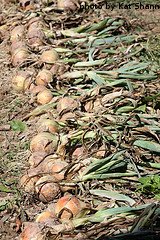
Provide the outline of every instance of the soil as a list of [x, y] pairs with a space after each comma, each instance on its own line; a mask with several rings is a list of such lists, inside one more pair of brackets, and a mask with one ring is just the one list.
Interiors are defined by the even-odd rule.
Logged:
[[[4, 203], [4, 211], [0, 211], [0, 239], [3, 240], [18, 239], [19, 234], [19, 230], [17, 227], [19, 216], [22, 213], [21, 208], [25, 209], [24, 218], [26, 220], [28, 214], [31, 221], [37, 213], [37, 212], [44, 208], [44, 204], [39, 204], [21, 191], [18, 186], [19, 179], [22, 174], [28, 167], [27, 160], [30, 153], [28, 149], [30, 139], [34, 132], [29, 122], [27, 124], [28, 130], [22, 133], [13, 132], [10, 128], [10, 121], [17, 119], [21, 119], [34, 107], [29, 104], [30, 99], [28, 95], [18, 94], [12, 90], [11, 83], [11, 79], [15, 70], [10, 63], [10, 55], [9, 36], [7, 31], [5, 36], [0, 41], [0, 143], [0, 155], [1, 159], [0, 166], [0, 180], [3, 185], [4, 182], [8, 190], [1, 192], [0, 190], [0, 201], [7, 202], [7, 207]], [[143, 10], [137, 11], [117, 10], [112, 12], [103, 12], [102, 15], [115, 16], [113, 17], [121, 16], [127, 19], [131, 23], [132, 27], [131, 31], [136, 32], [141, 31], [141, 34], [144, 34], [149, 37], [154, 35], [157, 36], [160, 32], [159, 23], [160, 25], [160, 15], [158, 10], [154, 11]], [[4, 1], [0, 0], [3, 8], [0, 11], [6, 17], [6, 13], [16, 12], [14, 3], [7, 4], [8, 1]], [[93, 12], [91, 16], [97, 18], [98, 13]], [[0, 208], [2, 208], [1, 204]]]

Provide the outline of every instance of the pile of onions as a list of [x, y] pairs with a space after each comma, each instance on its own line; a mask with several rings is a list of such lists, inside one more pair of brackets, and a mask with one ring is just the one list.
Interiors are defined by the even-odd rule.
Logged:
[[12, 79], [12, 85], [13, 89], [19, 92], [24, 92], [29, 89], [30, 89], [30, 87], [32, 83], [32, 76], [33, 72], [29, 71], [24, 71], [20, 70], [22, 71], [18, 71], [14, 77]]
[[14, 27], [10, 34], [11, 48], [11, 59], [13, 66], [17, 67], [26, 61], [29, 55], [28, 47], [27, 46], [24, 39], [24, 34], [25, 30], [23, 25], [18, 26]]
[[44, 26], [44, 24], [41, 18], [39, 17], [35, 17], [33, 18], [29, 21], [28, 26], [27, 36], [28, 44], [32, 47], [38, 47], [42, 45], [43, 45], [44, 40], [45, 36], [44, 31], [43, 33], [42, 29]]

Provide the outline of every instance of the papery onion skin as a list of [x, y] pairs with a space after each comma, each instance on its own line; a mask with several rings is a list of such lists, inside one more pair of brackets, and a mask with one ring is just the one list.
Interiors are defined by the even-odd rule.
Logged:
[[53, 214], [54, 213], [48, 210], [46, 210], [44, 211], [37, 216], [35, 221], [41, 223], [53, 223], [54, 221], [55, 215]]
[[39, 152], [33, 152], [31, 156], [29, 158], [28, 162], [31, 168], [37, 167], [43, 160], [46, 156], [48, 154], [46, 152], [42, 152], [38, 151]]
[[65, 177], [65, 172], [66, 168], [68, 165], [66, 162], [59, 159], [54, 159], [54, 155], [50, 155], [48, 156], [44, 159], [40, 165], [43, 172], [48, 173], [51, 175], [53, 175], [56, 180], [60, 181], [64, 179]]
[[82, 209], [81, 204], [79, 200], [79, 199], [72, 195], [69, 194], [59, 199], [55, 205], [55, 214], [63, 220], [67, 220], [70, 219], [75, 216], [79, 213], [80, 213], [81, 209]]

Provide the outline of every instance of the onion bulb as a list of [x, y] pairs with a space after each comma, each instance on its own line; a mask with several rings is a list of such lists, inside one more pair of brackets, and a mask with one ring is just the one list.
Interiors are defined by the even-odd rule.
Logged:
[[41, 229], [38, 223], [34, 222], [35, 223], [28, 222], [30, 223], [27, 223], [24, 229], [20, 235], [20, 240], [44, 240], [46, 239], [44, 234], [43, 234]]
[[41, 85], [48, 86], [46, 85], [52, 81], [52, 76], [53, 78], [52, 72], [46, 69], [44, 69], [40, 71], [36, 77], [36, 81], [35, 81], [37, 85]]
[[24, 32], [25, 30], [23, 25], [19, 25], [19, 26], [14, 27], [10, 34], [10, 38], [11, 42], [16, 41], [18, 41], [24, 38]]
[[60, 192], [60, 189], [58, 184], [54, 182], [54, 178], [50, 176], [44, 176], [40, 178], [36, 183], [35, 188], [36, 192], [38, 195], [39, 200], [45, 203], [49, 202], [55, 199]]
[[60, 119], [60, 121], [64, 122], [68, 120], [73, 119], [75, 118], [75, 114], [71, 112], [66, 112], [68, 113], [64, 113]]
[[12, 86], [14, 90], [19, 91], [27, 91], [25, 90], [29, 89], [30, 86], [32, 82], [31, 77], [31, 73], [24, 71], [19, 71], [12, 79]]
[[34, 137], [33, 137], [30, 143], [30, 148], [31, 152], [38, 152], [38, 151], [42, 152], [42, 151], [47, 153], [48, 154], [53, 153], [57, 147], [58, 141], [59, 139], [57, 135], [46, 132], [43, 132], [38, 134]]
[[33, 152], [31, 156], [29, 158], [28, 162], [31, 168], [34, 168], [38, 166], [43, 160], [46, 156], [48, 154], [46, 152], [42, 152], [38, 151], [40, 152]]
[[26, 50], [26, 43], [23, 41], [13, 41], [11, 44], [11, 55], [14, 55], [17, 50], [17, 49], [22, 50]]
[[46, 131], [44, 132], [49, 132], [55, 134], [53, 133], [58, 133], [59, 131], [59, 126], [57, 122], [53, 120], [45, 118], [41, 118], [37, 123], [37, 130], [38, 132], [42, 132]]
[[48, 89], [46, 89], [42, 91], [37, 94], [37, 103], [41, 104], [42, 105], [46, 104], [50, 102], [52, 100], [53, 96], [52, 92]]
[[74, 158], [77, 159], [83, 156], [84, 154], [84, 147], [79, 147], [77, 148], [76, 148], [72, 154], [73, 159]]
[[45, 35], [43, 31], [42, 30], [43, 25], [44, 27], [43, 21], [38, 17], [34, 17], [36, 18], [31, 19], [28, 24], [29, 25], [27, 33], [27, 37], [29, 45], [31, 45], [33, 47], [41, 46], [43, 43], [43, 42]]
[[25, 62], [27, 59], [29, 55], [29, 53], [27, 47], [23, 48], [25, 47], [16, 49], [12, 55], [11, 60], [14, 67], [16, 67], [21, 64]]
[[77, 9], [78, 1], [76, 3], [76, 0], [57, 0], [57, 8], [63, 10], [70, 10], [75, 11]]
[[40, 166], [42, 170], [42, 172], [47, 173], [51, 174], [50, 175], [54, 176], [55, 179], [59, 181], [64, 179], [65, 175], [65, 171], [67, 166], [68, 166], [68, 162], [67, 164], [66, 162], [59, 159], [57, 159], [55, 155], [50, 155], [48, 156], [44, 159], [40, 165]]
[[59, 199], [58, 201], [55, 205], [55, 213], [57, 216], [58, 217], [63, 220], [67, 220], [72, 218], [76, 216], [82, 209], [81, 203], [78, 198], [77, 198], [74, 196], [70, 194], [67, 195]]
[[40, 61], [43, 63], [53, 64], [53, 63], [59, 59], [58, 53], [53, 49], [49, 49], [51, 50], [47, 50], [42, 53], [40, 57]]
[[78, 105], [77, 101], [70, 97], [64, 97], [60, 99], [57, 105], [57, 109], [58, 113], [60, 113], [64, 110], [68, 109], [69, 110], [73, 110], [78, 107]]
[[58, 76], [62, 76], [60, 75], [64, 74], [64, 71], [65, 73], [68, 69], [68, 65], [66, 65], [63, 63], [55, 63], [50, 69], [50, 70], [54, 76], [57, 75]]
[[46, 210], [44, 211], [37, 216], [35, 221], [39, 223], [49, 223], [54, 221], [55, 214], [54, 216], [53, 212], [49, 211], [50, 210]]
[[30, 90], [33, 95], [37, 95], [39, 92], [43, 92], [41, 91], [48, 89], [46, 87], [42, 85], [37, 85], [39, 86], [34, 85], [32, 89], [30, 89]]
[[37, 176], [30, 177], [26, 174], [27, 175], [23, 175], [20, 180], [20, 185], [23, 189], [24, 187], [24, 191], [29, 193], [33, 193], [32, 194], [35, 192], [35, 183], [38, 181], [39, 177]]

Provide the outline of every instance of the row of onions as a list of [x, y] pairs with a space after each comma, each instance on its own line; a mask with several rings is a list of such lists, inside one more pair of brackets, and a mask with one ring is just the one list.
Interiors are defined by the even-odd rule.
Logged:
[[[92, 179], [100, 180], [113, 178], [131, 177], [135, 178], [137, 174], [126, 160], [124, 148], [126, 141], [129, 147], [134, 143], [124, 137], [124, 146], [121, 141], [125, 131], [124, 125], [133, 126], [138, 124], [135, 116], [131, 117], [127, 113], [133, 110], [141, 113], [142, 102], [138, 103], [130, 96], [133, 90], [141, 86], [141, 82], [132, 83], [132, 79], [145, 80], [156, 79], [156, 74], [147, 70], [149, 64], [135, 61], [138, 55], [144, 48], [136, 42], [138, 36], [124, 34], [124, 20], [117, 18], [107, 18], [95, 24], [88, 24], [73, 29], [59, 30], [60, 39], [55, 39], [54, 45], [62, 46], [62, 48], [46, 46], [46, 38], [53, 38], [54, 32], [46, 28], [46, 23], [42, 17], [35, 15], [32, 11], [31, 17], [25, 21], [23, 25], [14, 26], [10, 34], [11, 48], [11, 61], [16, 70], [12, 82], [13, 90], [28, 94], [39, 106], [25, 117], [37, 116], [35, 127], [37, 134], [30, 140], [30, 149], [31, 155], [28, 161], [29, 169], [21, 178], [20, 183], [23, 190], [48, 206], [46, 210], [36, 217], [34, 222], [27, 223], [21, 235], [21, 240], [44, 240], [48, 232], [47, 227], [52, 227], [49, 231], [58, 233], [64, 230], [69, 231], [88, 222], [102, 222], [105, 218], [107, 213], [101, 214], [92, 207], [91, 201], [84, 201], [79, 193], [84, 191], [82, 182]], [[75, 1], [69, 0], [65, 1], [59, 0], [56, 8], [74, 10], [79, 4]], [[20, 7], [24, 10], [34, 9], [35, 5], [32, 1], [20, 1]], [[43, 12], [52, 10], [52, 1], [41, 1], [48, 5]], [[125, 197], [132, 207], [135, 203], [134, 199]], [[94, 181], [93, 188], [101, 186]], [[89, 194], [95, 190], [89, 190], [89, 184], [87, 187]], [[140, 134], [133, 129], [134, 135]], [[102, 204], [102, 210], [107, 211], [103, 206], [104, 202]], [[95, 216], [91, 211], [99, 213]], [[133, 211], [131, 207], [126, 211]]]
[[[20, 237], [21, 240], [34, 239], [40, 240], [45, 239], [45, 235], [42, 230], [43, 226], [55, 223], [58, 232], [66, 227], [63, 222], [75, 217], [87, 206], [75, 196], [69, 193], [68, 190], [72, 190], [72, 187], [62, 186], [59, 183], [66, 178], [65, 174], [66, 174], [69, 164], [57, 155], [55, 153], [57, 149], [59, 141], [59, 126], [57, 122], [44, 116], [37, 122], [37, 130], [38, 134], [31, 140], [30, 147], [31, 155], [28, 162], [29, 162], [30, 168], [25, 175], [23, 175], [20, 181], [20, 185], [26, 193], [33, 194], [38, 199], [44, 203], [49, 203], [58, 198], [58, 201], [49, 205], [47, 209], [40, 214], [35, 218], [35, 222], [31, 223], [26, 223], [25, 227]], [[47, 86], [53, 81], [53, 77], [61, 65], [57, 65], [55, 64], [59, 57], [58, 53], [52, 48], [47, 49], [43, 48], [45, 37], [44, 33], [42, 30], [44, 23], [40, 17], [33, 17], [24, 25], [15, 26], [11, 31], [10, 35], [11, 49], [11, 61], [13, 66], [17, 68], [14, 76], [12, 79], [12, 86], [15, 91], [29, 94], [34, 97], [34, 98], [39, 105], [44, 105], [53, 101], [53, 95], [51, 91]], [[38, 60], [43, 67], [38, 73], [35, 73], [34, 69], [22, 70], [23, 66], [26, 66], [32, 55], [31, 49], [34, 51], [38, 49], [42, 49], [41, 53]], [[75, 9], [75, 4], [72, 0], [65, 1], [59, 0], [56, 6], [60, 9]], [[66, 100], [62, 98], [57, 108], [60, 113], [69, 104], [76, 105], [76, 101], [66, 98]], [[33, 2], [31, 1], [20, 0], [20, 6], [24, 11], [34, 9]], [[49, 1], [41, 1], [45, 4]], [[59, 198], [63, 193], [63, 197]]]

